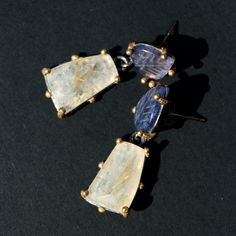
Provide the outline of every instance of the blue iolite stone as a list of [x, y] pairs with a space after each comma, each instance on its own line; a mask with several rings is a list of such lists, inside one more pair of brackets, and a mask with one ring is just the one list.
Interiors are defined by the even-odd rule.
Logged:
[[175, 61], [173, 57], [167, 56], [167, 58], [162, 60], [161, 56], [161, 52], [159, 48], [154, 47], [154, 46], [143, 43], [139, 43], [134, 47], [133, 52], [131, 55], [131, 59], [133, 63], [139, 70], [141, 74], [142, 74], [146, 77], [158, 80], [164, 77], [168, 72], [171, 68]]
[[158, 93], [160, 94], [162, 98], [166, 98], [168, 94], [170, 88], [162, 86], [158, 86], [149, 90], [139, 101], [136, 107], [135, 115], [134, 116], [134, 120], [135, 126], [137, 130], [147, 132], [151, 132], [156, 126], [162, 111], [164, 105], [162, 105], [154, 99], [154, 95]]

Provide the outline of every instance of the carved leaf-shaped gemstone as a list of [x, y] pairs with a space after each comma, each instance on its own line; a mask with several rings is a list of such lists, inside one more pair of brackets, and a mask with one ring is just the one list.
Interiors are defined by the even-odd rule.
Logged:
[[168, 55], [166, 59], [161, 59], [161, 51], [160, 49], [148, 44], [143, 43], [139, 43], [134, 47], [133, 52], [131, 55], [131, 59], [135, 66], [139, 69], [140, 73], [144, 75], [146, 77], [158, 80], [164, 77], [168, 72], [171, 68], [175, 61], [173, 57], [169, 56]]
[[160, 94], [161, 98], [166, 98], [169, 90], [168, 87], [162, 86], [158, 86], [149, 90], [139, 101], [136, 107], [135, 115], [134, 116], [134, 120], [135, 126], [137, 130], [141, 130], [145, 132], [152, 132], [155, 127], [156, 127], [164, 105], [162, 105], [154, 99], [154, 95], [158, 93]]

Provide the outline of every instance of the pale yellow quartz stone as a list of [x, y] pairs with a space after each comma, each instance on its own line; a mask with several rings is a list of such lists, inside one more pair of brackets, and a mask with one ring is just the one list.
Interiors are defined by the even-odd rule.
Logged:
[[122, 214], [122, 208], [127, 207], [129, 208], [133, 200], [139, 185], [144, 163], [145, 155], [144, 149], [138, 146], [128, 142], [123, 142], [116, 145], [104, 164], [91, 184], [88, 189], [89, 194], [85, 198], [88, 202], [98, 207], [102, 207], [107, 210], [121, 214]]
[[109, 54], [101, 55], [102, 54], [98, 55], [79, 58], [75, 60], [62, 64], [51, 69], [49, 73], [45, 75], [45, 79], [48, 91], [50, 92], [52, 100], [57, 110], [64, 108], [66, 114], [70, 112], [91, 98], [95, 96], [100, 92], [114, 83], [115, 79], [118, 75], [118, 72], [113, 60]]

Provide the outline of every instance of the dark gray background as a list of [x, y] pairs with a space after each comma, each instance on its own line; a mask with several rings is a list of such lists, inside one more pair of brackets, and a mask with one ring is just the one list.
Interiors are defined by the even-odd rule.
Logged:
[[[236, 193], [235, 142], [235, 43], [235, 16], [236, 4], [234, 0], [170, 1], [72, 1], [29, 1], [0, 1], [0, 101], [0, 235], [199, 235], [236, 235], [236, 211], [235, 202]], [[162, 132], [151, 146], [154, 154], [145, 167], [146, 191], [138, 195], [129, 218], [125, 220], [119, 215], [108, 213], [100, 215], [95, 208], [80, 198], [80, 190], [88, 186], [97, 172], [97, 163], [107, 157], [114, 145], [115, 138], [134, 132], [133, 117], [129, 110], [148, 89], [139, 83], [140, 74], [103, 94], [102, 99], [93, 105], [89, 105], [63, 120], [58, 120], [52, 102], [44, 98], [45, 84], [40, 72], [42, 67], [51, 66], [68, 60], [73, 53], [85, 52], [91, 55], [99, 52], [102, 47], [110, 49], [121, 45], [123, 52], [130, 40], [153, 42], [157, 36], [163, 34], [176, 18], [180, 23], [180, 39], [175, 49], [180, 58], [180, 69], [187, 72], [173, 78], [161, 81], [172, 83], [172, 98], [176, 99], [183, 113], [193, 114], [197, 113], [208, 118], [208, 123], [180, 122]]]

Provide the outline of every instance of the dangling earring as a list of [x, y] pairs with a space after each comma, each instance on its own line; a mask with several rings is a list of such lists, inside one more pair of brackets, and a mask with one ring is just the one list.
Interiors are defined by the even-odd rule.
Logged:
[[114, 212], [122, 215], [126, 218], [128, 215], [129, 209], [138, 188], [142, 189], [145, 186], [140, 181], [145, 160], [149, 155], [149, 149], [145, 147], [145, 143], [155, 137], [155, 132], [153, 132], [157, 125], [161, 114], [164, 107], [168, 102], [167, 98], [169, 90], [167, 86], [160, 85], [156, 81], [164, 77], [171, 69], [174, 63], [174, 57], [170, 56], [166, 48], [157, 48], [148, 44], [131, 42], [128, 46], [125, 56], [118, 57], [122, 61], [121, 65], [124, 69], [128, 68], [131, 64], [138, 68], [145, 78], [145, 82], [149, 81], [151, 89], [141, 98], [136, 107], [132, 109], [134, 116], [134, 123], [137, 130], [130, 137], [129, 141], [123, 141], [120, 137], [116, 141], [116, 145], [106, 161], [99, 163], [100, 170], [95, 178], [87, 190], [81, 190], [81, 196], [88, 202], [98, 207], [98, 211], [102, 214], [106, 210]]
[[[86, 201], [98, 207], [99, 213], [104, 213], [106, 210], [120, 214], [127, 219], [129, 210], [138, 189], [144, 189], [146, 184], [141, 182], [141, 177], [145, 161], [150, 155], [150, 151], [146, 144], [155, 137], [160, 118], [164, 113], [169, 102], [168, 99], [169, 88], [165, 85], [161, 85], [158, 81], [166, 75], [174, 76], [175, 70], [174, 66], [175, 58], [171, 56], [166, 47], [162, 47], [158, 48], [145, 43], [135, 43], [130, 43], [126, 52], [126, 56], [119, 56], [123, 70], [127, 69], [132, 64], [138, 68], [143, 77], [141, 80], [142, 83], [148, 83], [150, 88], [143, 96], [132, 110], [134, 114], [134, 123], [136, 130], [130, 137], [128, 141], [125, 141], [120, 138], [116, 139], [116, 145], [105, 162], [100, 162], [98, 166], [100, 169], [98, 173], [87, 190], [82, 190], [81, 195]], [[200, 121], [203, 121], [196, 118], [183, 116], [172, 112], [168, 114]], [[173, 25], [164, 40], [173, 33], [174, 26]]]

